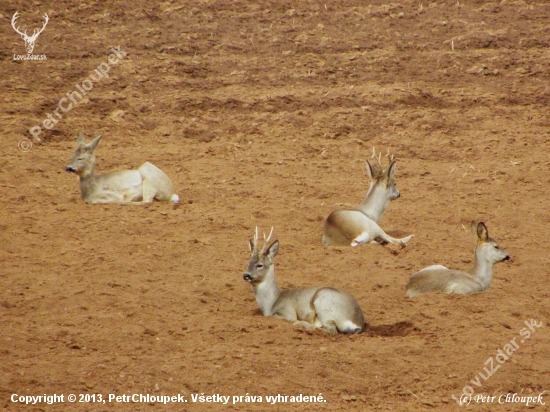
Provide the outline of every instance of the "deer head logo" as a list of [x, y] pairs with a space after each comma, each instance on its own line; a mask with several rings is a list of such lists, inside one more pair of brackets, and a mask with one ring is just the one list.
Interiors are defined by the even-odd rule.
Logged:
[[14, 29], [21, 36], [25, 42], [25, 46], [28, 54], [32, 54], [36, 41], [38, 37], [44, 29], [49, 21], [49, 17], [45, 12], [44, 16], [44, 23], [41, 29], [34, 29], [32, 36], [28, 36], [26, 30], [23, 32], [20, 31], [18, 27], [16, 27], [16, 20], [19, 16], [18, 17], [18, 12], [18, 11], [14, 14], [11, 22]]

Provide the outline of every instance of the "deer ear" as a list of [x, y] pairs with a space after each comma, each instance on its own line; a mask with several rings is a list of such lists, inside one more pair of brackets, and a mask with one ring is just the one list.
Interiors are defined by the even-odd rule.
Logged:
[[271, 260], [272, 259], [278, 254], [279, 247], [279, 244], [278, 239], [271, 244], [264, 254], [264, 256], [268, 256]]
[[95, 150], [95, 149], [99, 143], [102, 137], [103, 136], [99, 135], [88, 144], [88, 147], [93, 150]]
[[478, 237], [477, 233], [477, 230], [478, 222], [474, 220], [472, 220], [470, 224], [470, 228], [474, 236]]
[[77, 146], [81, 146], [85, 144], [86, 143], [84, 135], [83, 136], [82, 132], [79, 132], [78, 135], [76, 143], [77, 143]]
[[396, 166], [396, 161], [392, 161], [388, 168], [387, 175], [388, 180], [392, 179], [394, 175]]
[[368, 159], [366, 162], [366, 168], [368, 175], [371, 180], [374, 180], [374, 176], [375, 174], [373, 167], [370, 163]]
[[489, 237], [488, 231], [486, 225], [482, 222], [480, 222], [477, 227], [477, 235], [479, 240], [483, 241], [487, 241]]

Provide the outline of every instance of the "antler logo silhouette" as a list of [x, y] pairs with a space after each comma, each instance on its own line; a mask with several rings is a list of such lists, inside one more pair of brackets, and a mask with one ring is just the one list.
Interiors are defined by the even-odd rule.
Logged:
[[12, 18], [12, 26], [17, 33], [22, 37], [25, 42], [25, 46], [28, 54], [32, 54], [36, 41], [38, 37], [44, 29], [48, 23], [49, 19], [48, 15], [45, 12], [44, 17], [45, 21], [41, 29], [34, 29], [32, 36], [28, 36], [26, 30], [23, 32], [20, 31], [18, 27], [16, 27], [16, 20], [19, 16], [18, 15], [18, 11], [16, 11]]

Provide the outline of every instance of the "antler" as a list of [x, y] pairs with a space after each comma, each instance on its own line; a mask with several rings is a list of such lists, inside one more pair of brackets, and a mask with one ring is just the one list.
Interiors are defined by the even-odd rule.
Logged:
[[272, 227], [270, 231], [269, 235], [266, 239], [265, 234], [265, 232], [263, 236], [264, 238], [264, 246], [262, 250], [263, 252], [266, 247], [266, 246], [271, 238], [273, 231], [274, 228]]
[[21, 32], [18, 27], [15, 26], [16, 20], [19, 16], [18, 15], [18, 11], [16, 11], [12, 18], [12, 21], [11, 21], [13, 29], [19, 34], [24, 37], [28, 37], [26, 33], [26, 29], [24, 33]]
[[376, 159], [380, 167], [382, 167], [381, 156], [381, 151], [377, 156], [374, 145], [373, 148], [373, 153], [371, 157], [372, 158]]
[[[378, 155], [376, 154], [375, 147], [373, 147], [373, 153], [371, 157], [372, 158], [376, 159], [380, 167], [383, 167], [381, 159], [382, 153], [383, 152], [378, 153]], [[388, 158], [388, 162], [391, 164], [394, 160], [394, 155], [390, 153], [390, 151], [388, 147], [387, 154], [384, 156]]]
[[16, 32], [22, 36], [25, 40], [31, 41], [36, 40], [36, 39], [45, 28], [49, 21], [49, 18], [46, 12], [43, 17], [44, 17], [45, 21], [41, 29], [35, 29], [34, 28], [33, 35], [29, 37], [26, 30], [23, 32], [20, 31], [18, 27], [15, 26], [17, 18], [19, 17], [18, 12], [17, 10], [16, 12], [12, 18], [12, 26]]
[[394, 158], [394, 155], [390, 153], [389, 147], [387, 153], [385, 157], [387, 157], [389, 161], [389, 163], [393, 162]]
[[256, 225], [255, 232], [253, 239], [250, 242], [250, 250], [252, 254], [259, 254], [258, 245], [258, 228]]
[[272, 227], [268, 237], [267, 235], [267, 239], [265, 233], [263, 235], [264, 240], [264, 244], [261, 250], [259, 249], [258, 248], [258, 227], [256, 227], [254, 236], [250, 243], [250, 247], [252, 254], [256, 254], [259, 255], [264, 253], [267, 247], [268, 243], [271, 238], [273, 231], [273, 227]]
[[44, 30], [49, 21], [49, 18], [46, 12], [43, 17], [44, 17], [45, 21], [42, 28], [40, 29], [34, 29], [33, 36], [32, 34], [31, 38], [36, 39], [40, 33]]

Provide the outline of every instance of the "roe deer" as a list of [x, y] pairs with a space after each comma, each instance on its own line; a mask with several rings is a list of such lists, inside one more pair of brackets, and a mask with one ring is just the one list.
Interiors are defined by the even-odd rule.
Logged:
[[469, 294], [484, 291], [488, 289], [493, 275], [493, 264], [510, 259], [509, 255], [500, 248], [494, 239], [490, 238], [488, 232], [486, 225], [482, 222], [478, 223], [472, 220], [471, 228], [477, 239], [477, 245], [475, 251], [475, 262], [473, 268], [467, 271], [453, 270], [447, 268], [441, 265], [434, 265], [423, 269], [413, 274], [406, 285], [407, 295], [410, 298], [432, 291], [442, 291], [446, 293]]
[[[398, 198], [400, 194], [396, 188], [393, 178], [397, 162], [388, 154], [390, 164], [386, 169], [374, 167], [367, 159], [366, 166], [368, 175], [371, 180], [370, 187], [365, 198], [359, 205], [352, 209], [346, 209], [333, 211], [324, 222], [324, 234], [322, 240], [323, 244], [339, 246], [355, 246], [362, 243], [397, 244], [402, 246], [410, 240], [412, 235], [399, 239], [394, 238], [385, 233], [378, 224], [383, 213], [388, 206], [390, 201]], [[377, 162], [381, 167], [380, 155]], [[373, 158], [376, 156], [373, 149]]]
[[77, 140], [77, 148], [70, 163], [65, 170], [79, 175], [80, 181], [81, 196], [84, 202], [93, 204], [98, 203], [119, 203], [128, 204], [149, 203], [154, 200], [178, 202], [179, 198], [174, 192], [173, 183], [164, 172], [149, 162], [145, 162], [138, 170], [117, 171], [102, 175], [94, 175], [94, 169], [95, 159], [94, 152], [102, 136], [97, 137], [87, 144], [82, 133], [79, 133]]
[[364, 330], [365, 324], [362, 311], [356, 299], [348, 293], [329, 287], [321, 287], [286, 289], [281, 289], [276, 285], [273, 260], [278, 253], [279, 245], [278, 239], [267, 248], [266, 247], [272, 234], [273, 228], [267, 240], [264, 234], [264, 245], [262, 249], [258, 250], [258, 229], [256, 228], [254, 239], [249, 242], [251, 254], [247, 272], [243, 275], [243, 279], [252, 285], [256, 300], [261, 311], [264, 316], [273, 316], [291, 321], [295, 324], [308, 328], [314, 327], [333, 333], [359, 333]]

